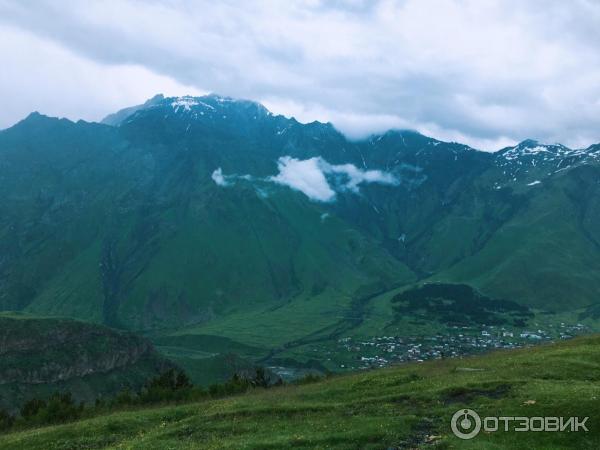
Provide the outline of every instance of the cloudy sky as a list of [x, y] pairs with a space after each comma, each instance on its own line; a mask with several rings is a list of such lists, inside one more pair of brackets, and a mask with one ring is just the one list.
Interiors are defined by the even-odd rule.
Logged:
[[98, 120], [117, 109], [141, 102], [159, 92], [169, 95], [213, 93], [259, 100], [274, 112], [294, 116], [303, 121], [330, 121], [350, 137], [357, 137], [391, 128], [411, 128], [440, 139], [460, 141], [489, 151], [528, 138], [580, 147], [600, 141], [600, 0], [398, 0], [366, 1], [358, 0], [212, 1], [156, 0], [142, 1], [0, 0], [0, 99], [0, 128], [8, 127], [34, 110], [73, 119]]

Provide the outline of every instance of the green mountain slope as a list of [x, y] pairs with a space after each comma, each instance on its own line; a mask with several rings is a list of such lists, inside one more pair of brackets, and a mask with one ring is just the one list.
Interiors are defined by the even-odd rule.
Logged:
[[[341, 219], [322, 220], [323, 209], [299, 194], [281, 188], [266, 198], [250, 183], [226, 191], [213, 183], [201, 148], [193, 155], [177, 143], [167, 149], [161, 142], [148, 142], [148, 134], [130, 135], [134, 131], [34, 116], [0, 135], [9, 181], [23, 183], [22, 187], [7, 183], [3, 217], [4, 245], [9, 246], [3, 268], [3, 308], [22, 308], [38, 314], [68, 315], [138, 329], [199, 323], [238, 311], [285, 306], [292, 298], [301, 299], [321, 294], [344, 301], [364, 284], [385, 284], [414, 278], [408, 269], [369, 238]], [[88, 147], [90, 129], [98, 130], [98, 149]], [[37, 163], [19, 167], [24, 157]], [[37, 161], [45, 170], [39, 173]], [[60, 133], [69, 133], [69, 141]]]
[[598, 230], [600, 219], [599, 188], [600, 166], [577, 167], [549, 179], [538, 185], [531, 186], [521, 194], [527, 206], [522, 212], [509, 220], [497, 231], [480, 251], [463, 259], [452, 267], [435, 275], [436, 279], [468, 282], [499, 297], [516, 299], [529, 306], [556, 311], [597, 303], [600, 290], [600, 270]]
[[596, 320], [600, 282], [600, 207], [598, 192], [600, 149], [596, 146], [580, 150], [528, 141], [490, 155], [456, 143], [446, 143], [409, 131], [392, 131], [360, 141], [349, 141], [330, 124], [306, 123], [274, 115], [255, 102], [211, 95], [202, 97], [154, 97], [145, 104], [120, 111], [100, 124], [54, 119], [35, 113], [10, 129], [0, 131], [0, 309], [73, 317], [146, 333], [158, 342], [182, 343], [178, 353], [226, 355], [223, 342], [259, 360], [292, 358], [296, 363], [332, 366], [325, 354], [333, 348], [309, 348], [314, 343], [334, 345], [339, 339], [368, 332], [372, 338], [387, 332], [425, 334], [436, 327], [408, 316], [400, 327], [390, 300], [397, 291], [427, 281], [469, 284], [486, 297], [509, 300], [543, 313], [556, 313], [555, 321]]
[[[484, 356], [407, 365], [346, 376], [338, 376], [313, 384], [252, 391], [245, 395], [193, 404], [114, 413], [74, 423], [9, 434], [0, 438], [0, 447], [8, 449], [108, 448], [155, 449], [171, 448], [236, 449], [297, 448], [363, 449], [399, 448], [532, 449], [595, 449], [600, 436], [597, 425], [600, 353], [600, 339], [594, 336], [536, 348], [498, 352]], [[587, 417], [587, 432], [512, 432], [516, 424], [511, 422], [511, 431], [482, 432], [470, 440], [460, 440], [451, 433], [450, 424], [452, 414], [464, 408], [474, 409], [481, 417], [493, 416], [516, 417]]]

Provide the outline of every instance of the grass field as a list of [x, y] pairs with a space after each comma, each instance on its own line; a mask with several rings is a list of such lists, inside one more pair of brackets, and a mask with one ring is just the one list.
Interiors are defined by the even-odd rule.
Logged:
[[[243, 395], [191, 404], [119, 412], [63, 425], [17, 432], [0, 437], [0, 449], [62, 449], [115, 448], [138, 449], [322, 449], [452, 448], [481, 449], [597, 449], [600, 442], [600, 336], [591, 336], [539, 347], [491, 353], [484, 356], [441, 360], [333, 377], [312, 384], [283, 386], [264, 390], [255, 390]], [[453, 436], [450, 429], [450, 419], [454, 412], [465, 407], [475, 410], [480, 416], [568, 416], [589, 417], [587, 424], [588, 432], [509, 432], [481, 433], [472, 440], [464, 441]]]
[[[571, 336], [600, 332], [600, 321], [593, 317], [584, 317], [585, 309], [557, 313], [531, 309], [531, 317], [526, 315], [524, 323], [515, 326], [514, 317], [500, 311], [493, 314], [494, 318], [509, 319], [506, 323], [496, 324], [495, 331], [483, 323], [473, 323], [468, 327], [457, 327], [424, 310], [396, 312], [397, 304], [392, 301], [395, 296], [415, 286], [407, 285], [372, 295], [364, 295], [362, 301], [330, 302], [327, 309], [321, 306], [328, 302], [294, 302], [273, 310], [267, 309], [259, 313], [231, 315], [226, 318], [178, 330], [157, 332], [149, 336], [162, 352], [185, 368], [195, 382], [205, 385], [223, 381], [231, 376], [232, 370], [224, 370], [223, 361], [230, 354], [268, 366], [282, 366], [292, 370], [308, 368], [319, 371], [344, 372], [361, 367], [360, 356], [383, 356], [390, 362], [396, 361], [403, 352], [400, 348], [389, 354], [375, 347], [366, 351], [364, 347], [350, 351], [343, 348], [342, 341], [352, 339], [355, 344], [364, 341], [375, 343], [383, 336], [393, 336], [399, 339], [414, 339], [416, 344], [427, 344], [437, 335], [437, 344], [447, 344], [463, 333], [478, 337], [485, 331], [497, 334], [505, 330], [517, 337], [508, 339], [518, 346], [529, 345], [533, 342], [518, 337], [524, 330], [543, 330], [546, 339], [559, 339], [562, 332]], [[464, 346], [458, 351], [459, 355], [478, 353], [482, 348]], [[577, 327], [581, 328], [571, 334], [567, 329]], [[286, 335], [286, 330], [294, 330]], [[208, 358], [200, 358], [204, 353]]]

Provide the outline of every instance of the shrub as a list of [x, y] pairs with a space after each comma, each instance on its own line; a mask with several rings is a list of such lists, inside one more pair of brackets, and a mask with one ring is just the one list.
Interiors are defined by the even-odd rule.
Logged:
[[266, 373], [265, 369], [261, 367], [257, 367], [256, 370], [254, 377], [250, 380], [251, 384], [255, 387], [267, 388], [270, 384], [269, 378]]
[[122, 390], [110, 401], [111, 405], [130, 405], [135, 403], [135, 398], [134, 396], [129, 389], [130, 388], [126, 388]]
[[199, 388], [193, 389], [193, 385], [185, 372], [178, 370], [170, 369], [149, 381], [139, 394], [138, 398], [141, 403], [153, 403], [171, 401], [177, 401], [190, 400], [194, 397], [198, 397], [203, 391]]
[[78, 419], [83, 411], [84, 407], [83, 403], [76, 404], [70, 392], [59, 393], [57, 392], [50, 396], [47, 401], [35, 398], [30, 400], [24, 404], [20, 411], [23, 423], [28, 424], [35, 424], [37, 425], [61, 423]]
[[4, 410], [0, 409], [0, 432], [9, 430], [12, 426], [14, 422], [14, 417]]
[[26, 402], [22, 407], [20, 411], [21, 417], [26, 420], [30, 419], [35, 416], [36, 416], [40, 409], [46, 408], [46, 403], [44, 400], [33, 398]]
[[83, 411], [84, 407], [83, 403], [77, 405], [74, 401], [70, 392], [61, 393], [54, 393], [49, 399], [45, 407], [40, 409], [36, 415], [36, 418], [42, 423], [46, 423], [50, 424], [55, 423], [61, 423], [78, 419]]
[[236, 373], [230, 380], [224, 383], [220, 384], [214, 384], [209, 387], [209, 394], [213, 397], [220, 397], [246, 392], [250, 388], [251, 384], [249, 380], [243, 377]]
[[295, 384], [301, 385], [314, 383], [323, 380], [323, 377], [316, 374], [311, 373], [307, 373], [304, 377], [300, 378], [295, 381]]
[[[189, 402], [199, 400], [208, 396], [215, 397], [223, 397], [243, 393], [252, 388], [267, 388], [273, 385], [283, 384], [279, 378], [274, 384], [264, 369], [259, 367], [249, 376], [235, 373], [227, 382], [210, 386], [207, 393], [203, 388], [194, 386], [185, 371], [170, 369], [156, 377], [149, 380], [139, 392], [132, 392], [129, 388], [125, 388], [111, 400], [107, 400], [100, 398], [96, 399], [94, 406], [89, 409], [87, 415], [97, 414], [101, 411], [112, 411], [124, 406], [168, 402]], [[70, 392], [58, 393], [53, 394], [46, 400], [34, 398], [26, 402], [21, 409], [17, 425], [26, 427], [60, 423], [76, 420], [81, 417], [85, 409], [84, 403], [76, 404]], [[0, 410], [0, 431], [12, 428], [16, 419], [4, 411]]]
[[147, 389], [160, 388], [176, 391], [175, 390], [191, 388], [193, 386], [189, 378], [185, 372], [181, 370], [177, 371], [173, 369], [169, 369], [157, 377], [151, 380], [147, 384]]

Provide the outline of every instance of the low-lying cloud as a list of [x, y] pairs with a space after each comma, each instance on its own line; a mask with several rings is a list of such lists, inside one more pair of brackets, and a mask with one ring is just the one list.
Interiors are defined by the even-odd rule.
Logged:
[[219, 167], [218, 169], [214, 170], [211, 176], [211, 177], [216, 184], [223, 187], [227, 186], [230, 184], [225, 178], [225, 177], [222, 172], [222, 169]]
[[288, 186], [305, 194], [312, 200], [324, 202], [329, 202], [335, 200], [338, 191], [346, 191], [359, 193], [359, 186], [363, 184], [374, 183], [393, 185], [399, 184], [395, 175], [378, 170], [362, 170], [352, 164], [332, 165], [320, 157], [315, 157], [305, 160], [300, 160], [286, 155], [278, 159], [278, 175], [268, 178], [273, 182]]
[[[288, 156], [279, 157], [277, 164], [279, 173], [261, 180], [286, 186], [303, 193], [312, 200], [322, 202], [330, 202], [335, 200], [338, 192], [348, 192], [359, 193], [360, 185], [374, 183], [392, 185], [398, 184], [398, 179], [392, 174], [378, 170], [362, 170], [352, 164], [332, 165], [322, 158], [318, 157], [302, 160]], [[225, 187], [231, 184], [231, 180], [237, 179], [254, 180], [251, 175], [224, 175], [220, 167], [213, 172], [211, 177], [217, 185]]]
[[321, 159], [320, 161], [320, 165], [326, 173], [339, 174], [347, 177], [347, 181], [342, 180], [341, 185], [342, 189], [351, 191], [358, 193], [360, 184], [367, 183], [374, 183], [394, 185], [398, 183], [398, 180], [392, 174], [377, 170], [361, 170], [352, 164], [332, 165]]
[[310, 198], [314, 200], [327, 202], [333, 200], [337, 194], [330, 186], [325, 176], [325, 172], [322, 158], [316, 157], [305, 160], [300, 160], [287, 156], [279, 157], [278, 165], [279, 174], [268, 179], [279, 184], [285, 185], [302, 192]]

